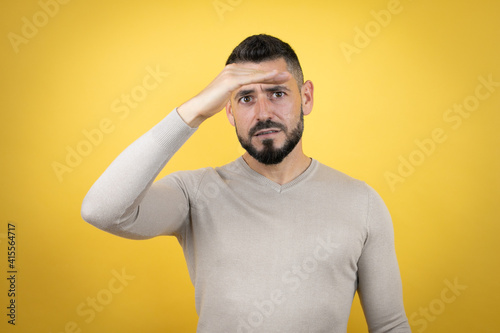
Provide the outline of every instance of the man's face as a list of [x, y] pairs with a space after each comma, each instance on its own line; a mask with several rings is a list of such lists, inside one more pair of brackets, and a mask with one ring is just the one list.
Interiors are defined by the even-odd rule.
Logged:
[[[263, 164], [278, 164], [294, 149], [301, 140], [303, 129], [303, 114], [301, 92], [293, 75], [289, 80], [279, 85], [269, 84], [253, 84], [244, 86], [233, 92], [230, 101], [230, 105], [226, 107], [230, 121], [236, 128], [236, 133], [241, 144], [248, 154]], [[281, 58], [276, 60], [257, 63], [242, 63], [241, 65], [246, 67], [265, 71], [278, 70], [279, 72], [288, 71], [285, 60]]]

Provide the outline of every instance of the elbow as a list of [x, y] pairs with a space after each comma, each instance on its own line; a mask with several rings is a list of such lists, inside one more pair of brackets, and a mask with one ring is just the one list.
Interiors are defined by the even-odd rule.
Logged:
[[83, 219], [88, 223], [102, 230], [106, 231], [110, 230], [115, 223], [115, 219], [109, 215], [108, 209], [104, 208], [103, 204], [90, 199], [89, 200], [88, 196], [82, 201], [81, 211], [81, 215]]
[[96, 205], [86, 198], [85, 198], [83, 202], [82, 201], [81, 211], [81, 215], [83, 219], [84, 220], [90, 224], [91, 224], [97, 227], [103, 224], [102, 214], [100, 210]]
[[94, 199], [88, 195], [83, 200], [80, 213], [82, 218], [88, 223], [99, 229], [110, 233], [119, 235], [124, 232], [121, 227], [125, 223], [131, 222], [131, 217], [129, 213], [129, 218], [124, 218], [125, 214], [123, 210], [117, 207], [112, 207], [109, 202], [99, 199]]
[[89, 200], [85, 199], [82, 204], [81, 211], [81, 215], [84, 220], [95, 227], [103, 231], [107, 232], [111, 234], [130, 239], [148, 239], [153, 237], [157, 235], [150, 235], [137, 233], [124, 230], [120, 227], [121, 225], [120, 218], [110, 214], [109, 209], [105, 209], [104, 205], [97, 203], [93, 203]]

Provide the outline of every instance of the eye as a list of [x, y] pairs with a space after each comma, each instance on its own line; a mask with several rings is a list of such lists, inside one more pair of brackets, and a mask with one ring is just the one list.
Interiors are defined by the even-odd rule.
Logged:
[[281, 98], [285, 96], [285, 93], [281, 91], [276, 91], [278, 92], [274, 92], [273, 95], [273, 96], [277, 98]]
[[252, 101], [252, 97], [250, 96], [245, 96], [241, 97], [239, 101], [242, 103], [248, 103]]

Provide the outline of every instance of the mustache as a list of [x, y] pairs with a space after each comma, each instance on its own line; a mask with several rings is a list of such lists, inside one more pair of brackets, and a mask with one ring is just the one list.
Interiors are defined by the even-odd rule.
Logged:
[[255, 133], [261, 130], [269, 128], [278, 128], [286, 132], [286, 126], [280, 123], [275, 122], [269, 119], [265, 121], [260, 121], [253, 127], [249, 130], [249, 136], [251, 137], [255, 135]]

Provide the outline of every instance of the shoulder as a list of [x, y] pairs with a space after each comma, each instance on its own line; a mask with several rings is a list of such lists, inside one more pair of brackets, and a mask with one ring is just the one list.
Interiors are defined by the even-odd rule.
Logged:
[[391, 236], [392, 230], [392, 220], [390, 214], [384, 201], [378, 192], [364, 181], [356, 179], [344, 173], [318, 162], [318, 178], [330, 187], [336, 188], [329, 191], [336, 193], [335, 199], [342, 203], [343, 207], [353, 207], [362, 214], [362, 218], [365, 222], [366, 226], [371, 233], [378, 231]]
[[315, 169], [310, 180], [323, 183], [328, 186], [333, 186], [344, 191], [348, 190], [350, 192], [352, 191], [364, 194], [366, 194], [367, 189], [368, 185], [363, 181], [355, 178], [345, 173], [324, 164], [318, 161], [315, 161]]
[[317, 188], [320, 193], [326, 193], [335, 195], [335, 199], [345, 202], [349, 201], [355, 203], [358, 208], [365, 207], [367, 212], [378, 207], [386, 207], [380, 195], [369, 185], [365, 181], [358, 179], [338, 170], [316, 161], [316, 167], [309, 180], [309, 185]]

